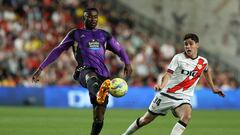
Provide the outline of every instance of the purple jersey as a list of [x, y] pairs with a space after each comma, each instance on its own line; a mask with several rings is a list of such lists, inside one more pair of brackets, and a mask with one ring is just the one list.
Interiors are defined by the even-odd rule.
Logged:
[[71, 31], [70, 31], [58, 46], [54, 48], [45, 60], [41, 63], [40, 68], [43, 69], [49, 64], [51, 63], [58, 58], [63, 51], [74, 45], [74, 42], [77, 42], [77, 58], [76, 58], [79, 65], [77, 66], [87, 66], [95, 69], [98, 74], [105, 77], [109, 77], [111, 75], [110, 74], [104, 62], [105, 60], [105, 50], [109, 50], [118, 55], [125, 64], [130, 64], [128, 57], [124, 48], [120, 45], [118, 41], [107, 32], [103, 30], [99, 29], [90, 30], [84, 29], [75, 29]]

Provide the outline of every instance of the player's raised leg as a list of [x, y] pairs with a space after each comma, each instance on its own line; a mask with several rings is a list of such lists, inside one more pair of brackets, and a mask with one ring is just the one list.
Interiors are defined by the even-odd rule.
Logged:
[[103, 104], [108, 94], [108, 91], [110, 87], [110, 79], [106, 79], [102, 84], [102, 79], [99, 78], [96, 73], [95, 73], [90, 69], [84, 69], [86, 70], [82, 70], [82, 72], [79, 77], [76, 77], [76, 81], [77, 79], [80, 83], [81, 84], [89, 90], [90, 95], [95, 96], [96, 96], [96, 100], [98, 104]]
[[157, 116], [158, 115], [152, 115], [151, 113], [147, 112], [143, 115], [143, 116], [134, 121], [122, 135], [130, 135], [137, 131], [137, 130], [143, 126], [144, 126], [148, 124], [154, 120]]
[[97, 95], [97, 93], [99, 90], [101, 84], [98, 82], [100, 82], [98, 77], [97, 77], [96, 73], [95, 73], [91, 71], [92, 72], [87, 73], [85, 77], [86, 82], [87, 86], [88, 91], [89, 89], [90, 94], [95, 95]]
[[181, 135], [184, 131], [185, 130], [188, 123], [191, 118], [192, 109], [190, 105], [189, 104], [185, 104], [175, 109], [175, 111], [177, 115], [180, 119], [175, 125], [172, 130], [171, 134], [169, 135]]

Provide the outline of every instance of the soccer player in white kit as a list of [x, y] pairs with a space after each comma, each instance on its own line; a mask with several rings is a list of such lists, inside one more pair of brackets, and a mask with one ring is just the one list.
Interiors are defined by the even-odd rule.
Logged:
[[147, 112], [141, 117], [134, 121], [122, 135], [131, 135], [141, 127], [144, 126], [154, 120], [157, 116], [162, 115], [166, 115], [168, 110], [171, 110], [174, 115], [180, 119], [175, 125], [172, 130], [170, 135], [181, 135], [185, 129], [191, 117], [192, 109], [190, 104], [190, 100], [193, 95], [195, 87], [202, 73], [205, 77], [213, 93], [217, 94], [222, 97], [225, 96], [223, 92], [214, 86], [214, 85], [210, 71], [208, 69], [208, 60], [201, 56], [198, 56], [199, 40], [198, 35], [191, 33], [184, 35], [184, 52], [175, 55], [171, 61], [165, 74], [162, 79], [161, 84], [156, 85], [155, 88], [158, 92], [152, 101]]

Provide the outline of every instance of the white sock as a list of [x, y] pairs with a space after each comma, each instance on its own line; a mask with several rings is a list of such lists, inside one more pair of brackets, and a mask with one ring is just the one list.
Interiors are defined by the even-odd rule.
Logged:
[[173, 128], [171, 134], [169, 135], [181, 135], [184, 131], [186, 127], [186, 124], [181, 121], [178, 121]]
[[132, 134], [140, 128], [137, 124], [137, 121], [141, 118], [138, 118], [138, 119], [134, 121], [122, 135], [131, 135]]

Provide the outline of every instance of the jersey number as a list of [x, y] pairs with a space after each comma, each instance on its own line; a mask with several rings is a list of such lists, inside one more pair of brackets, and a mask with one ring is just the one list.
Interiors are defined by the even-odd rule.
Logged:
[[161, 101], [162, 100], [158, 98], [154, 98], [156, 99], [152, 102], [158, 105], [156, 106], [159, 106]]

